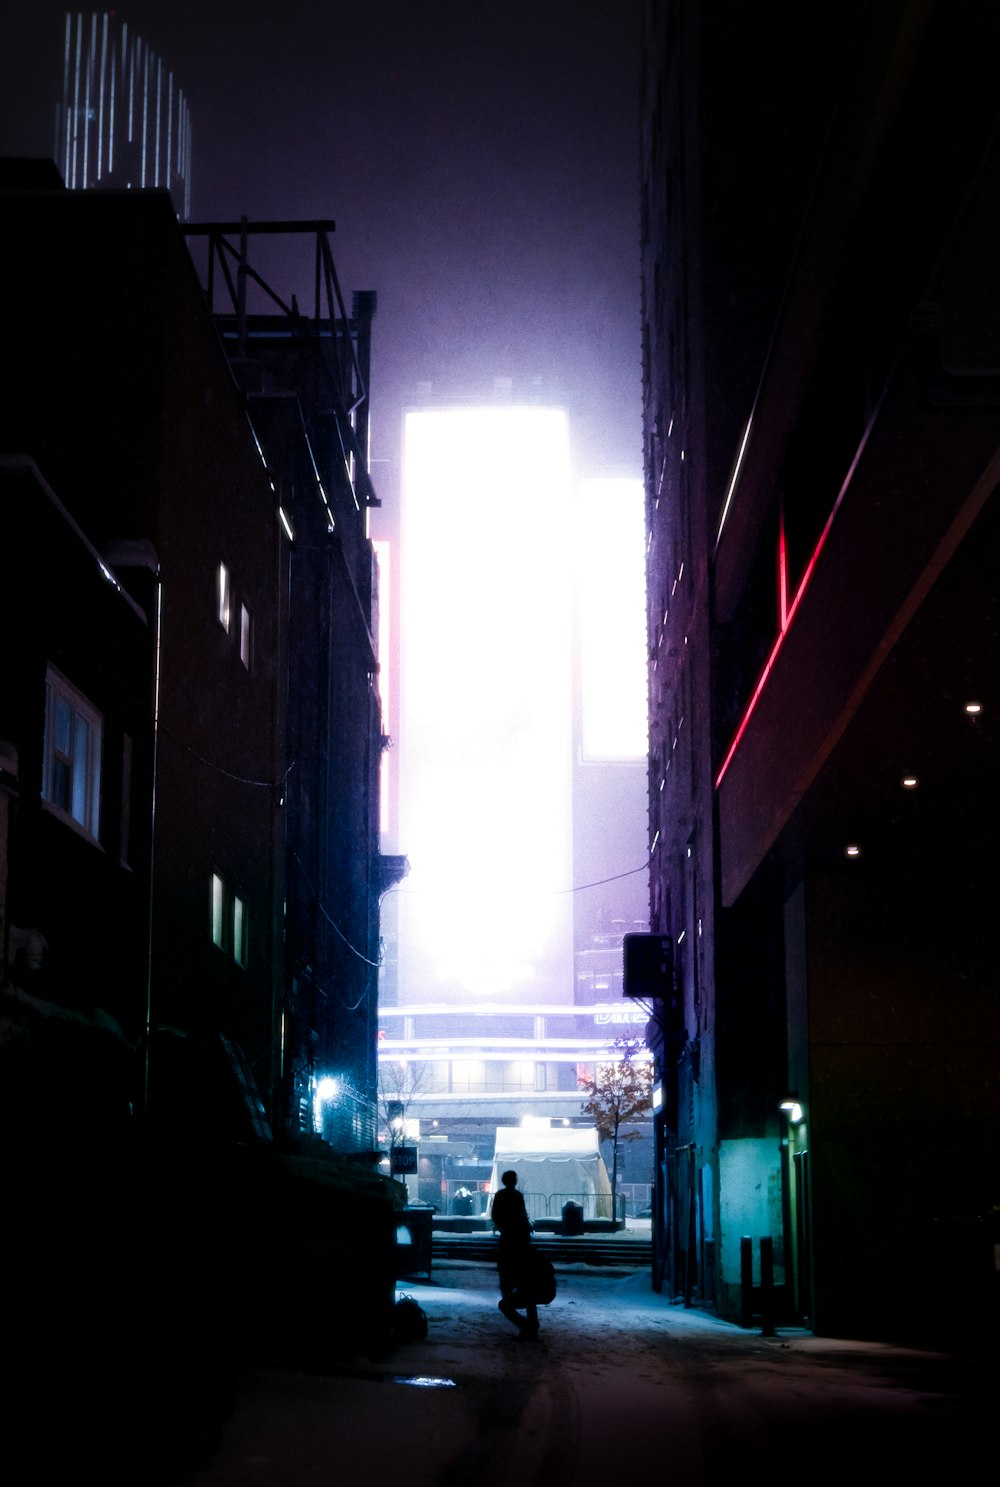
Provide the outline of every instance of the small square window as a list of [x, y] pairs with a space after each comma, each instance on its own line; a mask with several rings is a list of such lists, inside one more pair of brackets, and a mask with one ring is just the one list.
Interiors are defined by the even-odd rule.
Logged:
[[102, 738], [102, 718], [91, 705], [60, 673], [50, 666], [46, 679], [45, 724], [42, 797], [52, 808], [74, 822], [95, 841], [99, 840]]

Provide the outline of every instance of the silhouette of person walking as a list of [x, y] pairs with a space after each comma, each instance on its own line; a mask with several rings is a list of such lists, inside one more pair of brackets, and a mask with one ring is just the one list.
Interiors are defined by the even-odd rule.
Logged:
[[[498, 1250], [498, 1270], [501, 1299], [497, 1307], [504, 1316], [518, 1327], [521, 1338], [536, 1338], [539, 1330], [536, 1303], [531, 1285], [531, 1227], [523, 1196], [517, 1189], [517, 1172], [509, 1169], [501, 1175], [502, 1187], [494, 1197], [491, 1209], [493, 1224], [499, 1235]], [[525, 1318], [520, 1315], [520, 1310], [525, 1310]]]

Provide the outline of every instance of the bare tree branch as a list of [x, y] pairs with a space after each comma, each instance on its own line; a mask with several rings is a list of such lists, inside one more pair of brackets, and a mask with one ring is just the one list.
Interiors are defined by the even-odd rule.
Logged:
[[641, 1040], [621, 1038], [615, 1041], [612, 1061], [598, 1065], [596, 1077], [582, 1076], [578, 1082], [588, 1096], [582, 1106], [582, 1112], [593, 1120], [600, 1139], [612, 1143], [612, 1216], [616, 1215], [616, 1204], [619, 1146], [621, 1142], [639, 1139], [640, 1132], [622, 1130], [622, 1126], [646, 1114], [651, 1105], [652, 1070], [648, 1060], [636, 1057], [645, 1050]]

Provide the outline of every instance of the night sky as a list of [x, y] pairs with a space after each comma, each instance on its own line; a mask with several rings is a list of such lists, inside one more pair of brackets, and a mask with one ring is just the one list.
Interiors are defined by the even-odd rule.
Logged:
[[[378, 292], [373, 371], [373, 474], [383, 500], [396, 504], [401, 413], [429, 381], [435, 400], [490, 398], [495, 377], [512, 378], [515, 395], [568, 406], [576, 461], [579, 473], [641, 473], [637, 119], [640, 0], [316, 0], [264, 4], [238, 0], [144, 0], [117, 9], [169, 66], [189, 99], [193, 123], [192, 220], [334, 217], [334, 252], [344, 292], [369, 287]], [[0, 150], [7, 155], [52, 155], [65, 9], [49, 0], [25, 0], [6, 10], [0, 59]], [[309, 303], [312, 275], [287, 266], [286, 291]]]

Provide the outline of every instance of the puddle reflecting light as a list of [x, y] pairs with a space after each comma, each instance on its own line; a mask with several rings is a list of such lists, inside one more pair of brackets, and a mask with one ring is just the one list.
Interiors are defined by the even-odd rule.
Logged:
[[457, 1387], [456, 1382], [448, 1378], [429, 1376], [394, 1376], [391, 1381], [398, 1385], [428, 1388], [444, 1388]]

